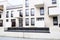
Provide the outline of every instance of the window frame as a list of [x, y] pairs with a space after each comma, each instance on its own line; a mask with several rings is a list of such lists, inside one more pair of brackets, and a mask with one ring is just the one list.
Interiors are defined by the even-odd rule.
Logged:
[[34, 16], [35, 15], [35, 11], [34, 8], [31, 8], [31, 16]]
[[29, 26], [29, 18], [26, 18], [25, 21], [25, 25], [28, 26]]
[[35, 26], [35, 18], [31, 18], [31, 26]]
[[52, 0], [52, 4], [56, 4], [56, 0]]
[[58, 25], [58, 17], [53, 17], [53, 24], [54, 26]]
[[44, 7], [40, 7], [40, 15], [44, 15]]
[[25, 16], [29, 16], [29, 9], [25, 9]]

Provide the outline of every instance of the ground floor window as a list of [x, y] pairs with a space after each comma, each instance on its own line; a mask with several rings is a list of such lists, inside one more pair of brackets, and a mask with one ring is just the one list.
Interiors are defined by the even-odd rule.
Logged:
[[58, 25], [58, 17], [53, 17], [53, 25]]
[[23, 27], [23, 18], [19, 18], [19, 27]]
[[14, 27], [16, 26], [16, 20], [15, 19], [11, 19], [11, 26]]
[[31, 18], [31, 25], [34, 26], [35, 24], [35, 19], [33, 18]]
[[26, 18], [25, 21], [25, 25], [28, 26], [29, 26], [29, 18]]
[[0, 25], [2, 28], [3, 24], [3, 20], [0, 20]]

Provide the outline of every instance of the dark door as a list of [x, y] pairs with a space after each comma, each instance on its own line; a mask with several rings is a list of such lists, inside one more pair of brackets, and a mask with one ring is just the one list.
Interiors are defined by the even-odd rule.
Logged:
[[11, 19], [11, 25], [12, 27], [16, 27], [16, 23], [15, 19]]

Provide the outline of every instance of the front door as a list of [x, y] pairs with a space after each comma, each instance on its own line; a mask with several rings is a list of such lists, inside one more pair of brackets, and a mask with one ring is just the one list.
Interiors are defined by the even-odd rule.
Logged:
[[16, 20], [15, 19], [11, 19], [11, 25], [12, 27], [16, 27]]

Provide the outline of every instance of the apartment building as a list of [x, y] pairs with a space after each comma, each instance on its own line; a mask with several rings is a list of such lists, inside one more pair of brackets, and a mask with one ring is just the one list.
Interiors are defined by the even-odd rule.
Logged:
[[[6, 6], [3, 14], [0, 13], [0, 25], [1, 27], [2, 25], [1, 30], [2, 31], [3, 31], [1, 34], [1, 35], [15, 37], [21, 37], [34, 38], [50, 38], [59, 39], [60, 37], [60, 20], [59, 22], [60, 18], [60, 12], [59, 14], [60, 8], [60, 1], [58, 0], [36, 0], [38, 1], [34, 0], [22, 0], [22, 4], [18, 5], [8, 6], [4, 5]], [[1, 20], [2, 17], [4, 19]]]

